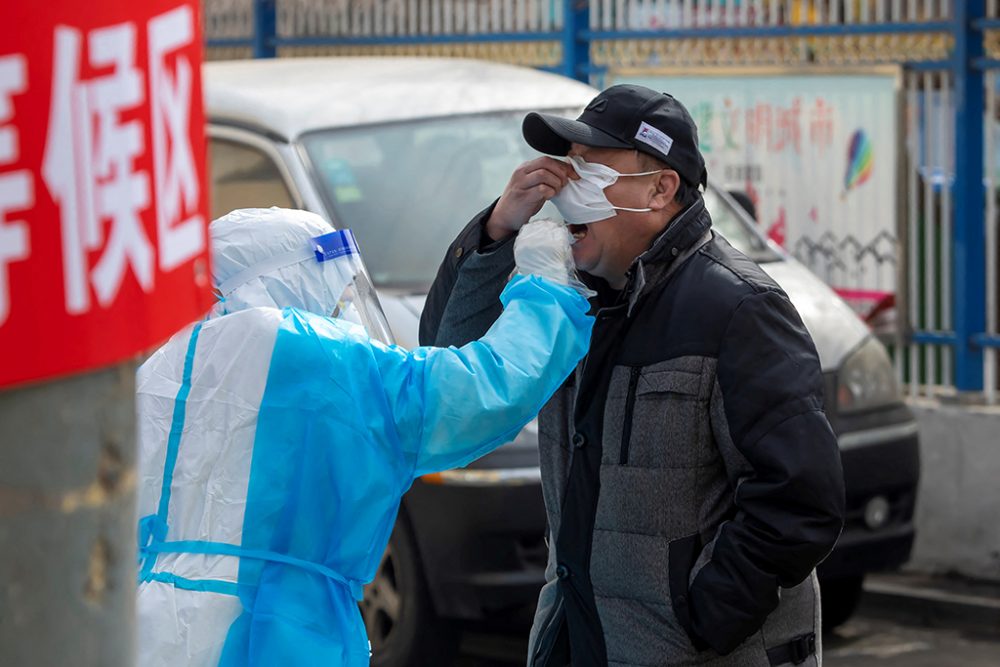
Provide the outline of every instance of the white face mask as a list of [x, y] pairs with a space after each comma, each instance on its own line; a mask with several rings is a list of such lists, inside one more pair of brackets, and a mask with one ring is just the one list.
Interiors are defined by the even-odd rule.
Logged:
[[633, 208], [614, 206], [606, 197], [604, 190], [613, 184], [621, 177], [644, 176], [658, 173], [662, 170], [658, 170], [629, 174], [623, 174], [603, 164], [590, 163], [577, 156], [569, 156], [569, 160], [580, 178], [576, 180], [571, 179], [551, 201], [568, 224], [587, 224], [614, 217], [617, 210], [636, 212], [649, 212], [651, 208]]

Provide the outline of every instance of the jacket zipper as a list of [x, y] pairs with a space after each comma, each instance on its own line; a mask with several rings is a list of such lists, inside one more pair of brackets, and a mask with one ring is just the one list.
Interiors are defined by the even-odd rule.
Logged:
[[632, 419], [636, 397], [637, 386], [641, 370], [640, 367], [630, 367], [630, 373], [628, 390], [626, 401], [623, 427], [622, 428], [622, 433], [619, 465], [627, 465], [629, 454], [629, 447], [632, 429]]

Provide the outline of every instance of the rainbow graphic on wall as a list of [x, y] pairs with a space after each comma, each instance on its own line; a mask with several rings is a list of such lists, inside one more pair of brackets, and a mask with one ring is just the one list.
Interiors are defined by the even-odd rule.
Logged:
[[870, 179], [873, 171], [873, 151], [871, 142], [863, 129], [857, 129], [852, 135], [849, 145], [847, 159], [847, 166], [844, 178], [844, 197], [852, 189], [863, 184]]

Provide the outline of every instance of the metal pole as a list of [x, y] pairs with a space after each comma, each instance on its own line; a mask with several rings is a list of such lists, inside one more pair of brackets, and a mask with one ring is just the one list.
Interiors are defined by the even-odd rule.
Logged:
[[[919, 150], [918, 129], [908, 129], [908, 151], [907, 224], [909, 283], [907, 287], [908, 303], [907, 321], [908, 334], [919, 329], [918, 315], [919, 311], [919, 298], [922, 287], [919, 268], [922, 259], [919, 253], [918, 227], [918, 170], [923, 160]], [[915, 399], [918, 395], [920, 386], [919, 345], [912, 341], [909, 346], [909, 396]], [[922, 94], [919, 75], [912, 71], [906, 74], [907, 105], [909, 109], [917, 109]], [[925, 103], [920, 112], [922, 122], [927, 123], [927, 106]]]
[[277, 0], [254, 0], [253, 47], [253, 58], [274, 58], [277, 54], [275, 43], [277, 28], [277, 15], [276, 8]]
[[956, 337], [955, 362], [955, 386], [961, 392], [977, 392], [983, 389], [983, 350], [973, 345], [971, 337], [985, 331], [985, 216], [983, 183], [984, 137], [983, 109], [984, 105], [984, 76], [982, 70], [974, 68], [974, 61], [984, 55], [983, 35], [972, 28], [972, 22], [985, 16], [985, 0], [969, 0], [954, 5], [955, 43], [952, 59], [955, 91], [955, 178], [954, 209], [953, 312]]
[[[936, 239], [938, 220], [932, 183], [934, 168], [942, 164], [936, 154], [934, 136], [936, 132], [940, 132], [947, 112], [940, 107], [940, 97], [935, 84], [937, 78], [933, 72], [923, 72], [924, 127], [922, 165], [926, 181], [923, 191], [923, 245], [922, 262], [924, 272], [923, 291], [923, 315], [922, 330], [935, 332], [940, 331], [939, 322], [935, 314], [941, 301], [937, 286], [936, 272], [939, 266], [936, 250]], [[935, 384], [947, 384], [947, 380], [939, 382], [937, 370], [937, 350], [934, 345], [924, 345], [924, 358], [925, 376], [924, 389], [927, 396], [933, 396]]]
[[[983, 119], [986, 129], [986, 193], [986, 222], [987, 273], [986, 277], [987, 293], [987, 334], [996, 336], [998, 308], [997, 281], [998, 248], [996, 196], [998, 185], [995, 175], [996, 154], [995, 143], [997, 135], [994, 117], [997, 99], [996, 88], [998, 80], [997, 70], [991, 70], [987, 77], [986, 105]], [[997, 399], [997, 349], [989, 348], [984, 351], [985, 364], [984, 369], [984, 387], [987, 404], [995, 404]]]
[[[941, 296], [938, 305], [938, 329], [942, 331], [953, 330], [952, 311], [954, 305], [951, 286], [953, 271], [951, 264], [952, 256], [952, 241], [954, 237], [953, 222], [952, 194], [945, 175], [945, 182], [942, 187], [939, 224], [941, 228], [940, 236]], [[944, 174], [954, 173], [954, 150], [951, 135], [953, 126], [948, 122], [948, 112], [953, 106], [951, 74], [945, 70], [941, 75], [940, 102], [942, 121], [937, 139], [939, 143], [937, 151]], [[942, 385], [946, 386], [953, 375], [952, 369], [954, 352], [949, 346], [941, 346], [940, 351]]]
[[0, 665], [123, 667], [134, 664], [135, 534], [135, 465], [134, 364], [125, 364], [116, 368], [22, 388], [0, 391]]
[[590, 28], [590, 0], [564, 0], [563, 50], [563, 74], [586, 83], [590, 82], [590, 43], [580, 35]]

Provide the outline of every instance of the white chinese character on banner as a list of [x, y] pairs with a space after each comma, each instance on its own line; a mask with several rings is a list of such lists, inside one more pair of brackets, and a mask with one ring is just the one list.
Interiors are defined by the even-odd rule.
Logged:
[[[141, 221], [141, 212], [150, 205], [149, 174], [135, 168], [134, 161], [144, 153], [144, 132], [140, 120], [122, 121], [121, 116], [144, 102], [142, 72], [135, 66], [136, 35], [133, 23], [124, 23], [90, 31], [86, 47], [90, 66], [105, 73], [81, 81], [82, 32], [66, 26], [56, 27], [52, 100], [43, 166], [43, 178], [60, 207], [66, 310], [75, 315], [91, 310], [91, 284], [101, 306], [113, 304], [130, 267], [143, 290], [152, 290], [155, 272], [154, 252]], [[89, 266], [88, 254], [100, 250], [101, 254], [92, 271]]]
[[188, 211], [197, 211], [200, 200], [200, 185], [195, 167], [190, 139], [190, 107], [192, 96], [192, 66], [189, 59], [181, 54], [176, 57], [175, 76], [171, 76], [165, 60], [169, 54], [194, 42], [194, 14], [190, 6], [184, 5], [154, 18], [149, 22], [148, 37], [155, 181], [157, 196], [157, 229], [160, 269], [169, 271], [203, 252], [205, 241], [203, 217], [197, 213], [181, 220]]
[[17, 161], [20, 155], [19, 137], [16, 127], [9, 124], [15, 116], [12, 98], [27, 91], [27, 60], [22, 54], [0, 56], [0, 326], [6, 321], [10, 313], [11, 293], [8, 275], [8, 264], [27, 259], [30, 253], [28, 224], [22, 220], [7, 220], [8, 214], [32, 208], [34, 204], [33, 182], [29, 170], [3, 171], [5, 167]]

